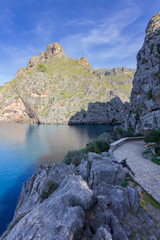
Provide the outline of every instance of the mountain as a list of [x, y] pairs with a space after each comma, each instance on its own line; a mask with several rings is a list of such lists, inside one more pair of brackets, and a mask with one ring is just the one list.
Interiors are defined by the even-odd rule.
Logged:
[[152, 17], [147, 26], [145, 39], [142, 47], [139, 51], [137, 55], [137, 69], [134, 77], [133, 84], [133, 88], [131, 94], [131, 102], [130, 100], [131, 108], [131, 113], [128, 117], [126, 125], [130, 125], [138, 131], [144, 131], [155, 128], [160, 127], [160, 13], [157, 13]]
[[90, 102], [107, 102], [116, 96], [120, 97], [122, 101], [129, 101], [129, 98], [132, 87], [132, 82], [135, 71], [134, 69], [128, 69], [124, 67], [111, 69], [101, 69], [95, 70], [88, 64], [88, 60], [84, 57], [77, 59], [68, 58], [61, 47], [58, 43], [52, 43], [47, 46], [46, 50], [41, 52], [39, 56], [32, 56], [26, 67], [19, 69], [13, 80], [4, 84], [0, 89], [0, 121], [29, 122], [35, 122], [57, 124], [66, 124], [72, 116], [82, 109], [87, 110], [87, 107]]

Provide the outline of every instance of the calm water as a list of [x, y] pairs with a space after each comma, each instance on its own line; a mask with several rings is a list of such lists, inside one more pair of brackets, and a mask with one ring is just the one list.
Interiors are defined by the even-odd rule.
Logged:
[[19, 193], [20, 193], [22, 185], [34, 172], [37, 165], [42, 164], [51, 164], [54, 162], [61, 162], [65, 154], [68, 150], [79, 149], [84, 147], [86, 143], [95, 139], [102, 133], [110, 128], [110, 126], [102, 125], [79, 125], [75, 126], [57, 125], [40, 125], [18, 124], [9, 124], [1, 123], [0, 126], [0, 235], [2, 234], [8, 224], [12, 219]]

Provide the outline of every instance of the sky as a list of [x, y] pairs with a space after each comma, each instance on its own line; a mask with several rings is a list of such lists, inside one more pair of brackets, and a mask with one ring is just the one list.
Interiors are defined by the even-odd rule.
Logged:
[[68, 57], [77, 58], [86, 57], [94, 69], [103, 68], [112, 68], [125, 66], [129, 68], [136, 68], [136, 55], [138, 51], [142, 46], [145, 35], [145, 29], [150, 18], [156, 13], [160, 11], [160, 0], [68, 0], [1, 0], [0, 9], [0, 85], [2, 85], [7, 81], [12, 80], [18, 69], [27, 65], [27, 63], [32, 55], [38, 55], [42, 50], [44, 51], [47, 45], [53, 42], [58, 42], [62, 47]]

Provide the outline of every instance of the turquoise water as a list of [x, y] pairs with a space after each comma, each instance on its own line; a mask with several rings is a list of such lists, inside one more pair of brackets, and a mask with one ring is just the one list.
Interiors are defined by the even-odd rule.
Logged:
[[21, 190], [22, 185], [34, 172], [37, 165], [42, 164], [51, 164], [54, 162], [61, 162], [65, 154], [69, 150], [84, 148], [85, 144], [97, 138], [97, 136], [104, 132], [108, 130], [111, 126], [101, 125], [78, 125], [74, 126], [60, 125], [40, 125], [18, 124], [13, 124], [1, 123], [0, 126], [0, 236], [6, 228], [9, 223], [12, 219], [16, 205], [19, 194]]

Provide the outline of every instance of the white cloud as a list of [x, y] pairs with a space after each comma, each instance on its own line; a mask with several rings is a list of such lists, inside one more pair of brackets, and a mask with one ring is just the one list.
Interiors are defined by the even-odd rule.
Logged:
[[[99, 66], [99, 62], [101, 62], [103, 68], [104, 62], [108, 63], [111, 62], [110, 65], [114, 64], [113, 63], [113, 59], [116, 58], [119, 60], [122, 59], [122, 63], [125, 58], [133, 58], [134, 54], [136, 60], [136, 54], [142, 44], [144, 36], [140, 30], [133, 31], [129, 31], [129, 27], [137, 20], [141, 13], [141, 9], [132, 1], [127, 1], [127, 6], [115, 14], [109, 15], [105, 18], [101, 19], [98, 23], [94, 22], [89, 23], [89, 30], [83, 32], [78, 34], [72, 35], [67, 36], [66, 38], [62, 39], [60, 43], [66, 52], [68, 56], [74, 57], [77, 56], [77, 57], [86, 56], [89, 60], [94, 66]], [[129, 63], [128, 62], [128, 66], [133, 64]], [[135, 64], [135, 60], [134, 62], [133, 66]]]

